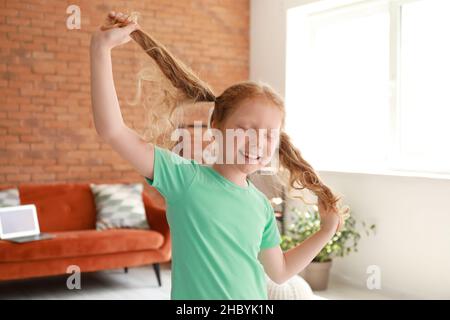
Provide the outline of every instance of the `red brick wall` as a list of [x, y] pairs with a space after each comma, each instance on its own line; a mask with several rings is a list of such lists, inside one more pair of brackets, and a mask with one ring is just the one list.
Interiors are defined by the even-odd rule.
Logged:
[[[0, 0], [0, 150], [0, 183], [7, 184], [77, 181], [108, 182], [125, 182], [144, 181], [141, 177], [107, 145], [97, 136], [93, 123], [90, 103], [89, 64], [89, 49], [90, 33], [101, 23], [109, 10], [136, 11], [141, 12], [140, 25], [207, 81], [218, 94], [232, 83], [248, 78], [249, 35], [249, 0], [203, 0], [116, 1]], [[115, 81], [123, 116], [127, 125], [142, 133], [143, 124], [143, 108], [128, 106], [124, 101], [132, 99], [135, 93], [136, 74], [149, 59], [135, 43], [131, 42], [113, 50], [113, 66]], [[79, 5], [81, 12], [81, 30], [70, 30], [66, 29], [66, 8], [72, 4]]]

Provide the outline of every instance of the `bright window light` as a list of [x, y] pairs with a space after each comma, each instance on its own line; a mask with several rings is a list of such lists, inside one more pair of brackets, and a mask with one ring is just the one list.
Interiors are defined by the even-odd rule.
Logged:
[[430, 170], [440, 172], [450, 171], [450, 49], [450, 20], [448, 16], [450, 9], [450, 0], [427, 0], [408, 3], [402, 6], [401, 14], [402, 20], [400, 70], [401, 70], [400, 87], [401, 131], [400, 135], [401, 139], [400, 162], [409, 169]]
[[345, 1], [338, 6], [339, 1], [320, 1], [322, 7], [306, 5], [288, 9], [287, 18], [286, 96], [287, 115], [286, 128], [307, 161], [311, 162], [318, 170], [365, 172], [393, 170], [405, 170], [450, 173], [450, 125], [450, 96], [447, 89], [450, 78], [450, 45], [447, 40], [450, 32], [450, 20], [444, 16], [450, 9], [450, 0], [374, 1]]

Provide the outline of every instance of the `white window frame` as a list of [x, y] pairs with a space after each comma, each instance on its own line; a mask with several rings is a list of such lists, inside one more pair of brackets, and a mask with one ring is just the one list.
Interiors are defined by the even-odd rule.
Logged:
[[413, 161], [409, 161], [402, 156], [401, 134], [402, 130], [401, 125], [402, 114], [401, 105], [401, 97], [400, 93], [401, 83], [400, 56], [401, 58], [401, 7], [406, 4], [424, 0], [324, 0], [308, 3], [298, 4], [287, 9], [301, 7], [307, 19], [317, 14], [335, 13], [350, 8], [362, 7], [371, 5], [388, 6], [390, 19], [389, 32], [390, 38], [389, 53], [390, 114], [390, 143], [387, 154], [388, 157], [385, 168], [373, 169], [372, 168], [351, 170], [346, 169], [342, 170], [338, 168], [335, 170], [319, 170], [325, 172], [346, 172], [383, 175], [408, 176], [443, 179], [450, 179], [450, 172], [442, 172], [438, 170], [434, 171], [430, 169], [418, 169], [418, 166]]

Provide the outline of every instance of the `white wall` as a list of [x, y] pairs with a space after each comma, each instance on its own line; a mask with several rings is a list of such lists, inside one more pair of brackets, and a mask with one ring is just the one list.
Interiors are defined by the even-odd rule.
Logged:
[[[450, 180], [442, 179], [373, 174], [320, 172], [321, 178], [334, 190], [343, 197], [345, 203], [351, 206], [354, 216], [369, 223], [377, 224], [378, 235], [366, 238], [363, 235], [358, 252], [342, 259], [335, 259], [332, 271], [334, 275], [344, 278], [358, 286], [365, 287], [367, 275], [366, 270], [369, 265], [380, 266], [382, 291], [395, 297], [450, 299]], [[285, 14], [287, 8], [312, 1], [292, 0], [251, 0], [251, 11], [250, 76], [252, 80], [261, 80], [270, 84], [284, 96], [285, 87]]]

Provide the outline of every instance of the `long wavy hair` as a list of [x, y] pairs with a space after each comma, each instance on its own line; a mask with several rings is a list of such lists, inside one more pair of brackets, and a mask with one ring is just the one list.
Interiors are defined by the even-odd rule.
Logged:
[[[156, 96], [149, 97], [152, 101], [153, 107], [147, 107], [148, 120], [151, 125], [149, 137], [155, 143], [164, 145], [167, 140], [167, 134], [177, 128], [177, 124], [183, 116], [183, 107], [186, 103], [209, 102], [214, 106], [209, 121], [210, 126], [213, 121], [219, 127], [242, 101], [246, 99], [263, 97], [267, 99], [283, 113], [279, 145], [279, 158], [282, 168], [288, 171], [288, 184], [290, 188], [300, 190], [307, 189], [314, 193], [323, 204], [326, 210], [332, 210], [341, 211], [337, 206], [339, 199], [321, 180], [313, 168], [302, 156], [301, 152], [293, 144], [290, 138], [284, 130], [285, 106], [283, 98], [269, 85], [263, 82], [243, 81], [230, 86], [217, 96], [206, 82], [202, 81], [193, 71], [171, 53], [159, 42], [147, 33], [139, 28], [129, 35], [152, 59], [152, 63], [157, 67], [149, 67], [139, 73], [137, 97], [140, 97], [142, 81], [150, 81], [154, 84], [160, 84], [158, 87], [160, 99], [158, 103], [159, 108], [154, 107]], [[106, 29], [127, 24], [114, 21], [107, 21], [102, 28]], [[130, 15], [136, 19], [136, 13]], [[307, 202], [302, 196], [298, 196]]]

